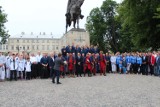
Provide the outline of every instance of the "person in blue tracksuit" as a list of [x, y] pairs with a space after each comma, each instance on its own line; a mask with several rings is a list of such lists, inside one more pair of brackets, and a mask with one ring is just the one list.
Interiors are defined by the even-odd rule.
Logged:
[[131, 58], [132, 58], [130, 54], [131, 53], [128, 53], [125, 59], [126, 60], [127, 68], [127, 72], [130, 73], [131, 73]]
[[122, 65], [120, 64], [122, 61], [122, 56], [118, 54], [116, 59], [117, 71], [118, 73], [119, 71], [119, 64]]
[[139, 73], [140, 75], [141, 71], [142, 59], [140, 55], [138, 55], [137, 58], [137, 64], [136, 69], [136, 73]]

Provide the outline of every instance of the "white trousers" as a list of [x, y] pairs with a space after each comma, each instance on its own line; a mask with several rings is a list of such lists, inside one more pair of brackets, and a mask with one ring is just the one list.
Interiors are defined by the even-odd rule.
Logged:
[[116, 64], [112, 64], [112, 72], [116, 72]]
[[0, 80], [4, 80], [5, 78], [5, 71], [4, 67], [0, 67]]
[[6, 78], [9, 79], [10, 79], [10, 70], [8, 69], [6, 69]]

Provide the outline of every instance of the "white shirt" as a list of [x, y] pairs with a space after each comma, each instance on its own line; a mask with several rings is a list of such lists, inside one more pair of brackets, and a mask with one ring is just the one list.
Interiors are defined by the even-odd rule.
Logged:
[[25, 64], [26, 72], [31, 72], [31, 62], [30, 61], [26, 61]]
[[34, 56], [30, 56], [30, 59], [31, 63], [36, 62], [37, 62], [37, 58]]
[[42, 57], [42, 55], [37, 55], [36, 58], [37, 58], [37, 62], [41, 62], [40, 61]]
[[18, 60], [15, 59], [15, 65], [14, 67], [14, 62], [12, 57], [10, 60], [10, 70], [17, 70], [18, 68]]
[[10, 68], [10, 61], [12, 57], [11, 56], [7, 56], [6, 59], [6, 67], [7, 69]]
[[18, 61], [18, 71], [24, 71], [25, 64], [25, 60], [23, 59], [19, 60]]
[[111, 56], [111, 63], [116, 63], [116, 58], [118, 57], [114, 56]]

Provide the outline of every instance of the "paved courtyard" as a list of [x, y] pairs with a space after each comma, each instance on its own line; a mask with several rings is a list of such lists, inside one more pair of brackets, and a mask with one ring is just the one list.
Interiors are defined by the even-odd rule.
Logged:
[[69, 78], [61, 79], [62, 84], [60, 85], [52, 84], [50, 79], [44, 80], [39, 79], [35, 80], [27, 81], [20, 81], [14, 82], [16, 81], [8, 82], [1, 82], [0, 85], [0, 107], [160, 107], [160, 78], [152, 76], [132, 75], [109, 74], [106, 77], [102, 76], [89, 77]]

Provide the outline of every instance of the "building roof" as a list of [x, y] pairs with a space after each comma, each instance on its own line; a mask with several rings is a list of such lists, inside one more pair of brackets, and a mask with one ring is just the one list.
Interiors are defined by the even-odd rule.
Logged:
[[23, 32], [21, 34], [13, 35], [15, 36], [11, 36], [9, 37], [13, 39], [14, 38], [20, 38], [24, 39], [22, 38], [28, 39], [32, 38], [33, 39], [37, 38], [42, 39], [61, 39], [56, 36], [52, 35], [52, 32], [51, 34], [47, 34], [43, 32], [44, 33], [35, 34], [33, 33], [27, 34]]

